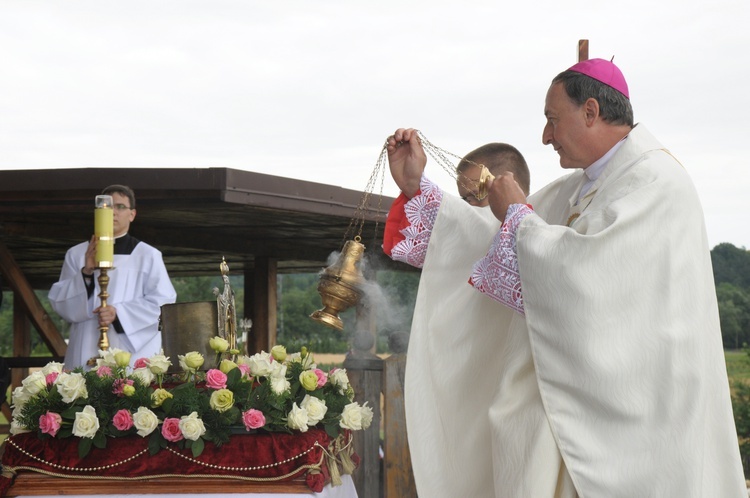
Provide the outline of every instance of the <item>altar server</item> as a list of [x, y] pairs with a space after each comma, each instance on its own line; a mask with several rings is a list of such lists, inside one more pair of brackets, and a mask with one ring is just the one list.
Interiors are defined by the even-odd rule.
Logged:
[[406, 370], [407, 429], [419, 496], [572, 497], [739, 497], [747, 495], [734, 423], [722, 346], [711, 262], [700, 201], [685, 168], [640, 124], [634, 125], [628, 87], [621, 71], [610, 61], [595, 59], [577, 64], [555, 77], [546, 95], [543, 140], [559, 154], [561, 167], [575, 170], [527, 198], [511, 174], [499, 174], [488, 188], [494, 221], [442, 191], [423, 175], [426, 159], [414, 129], [399, 129], [387, 140], [391, 173], [408, 202], [393, 207], [410, 221], [399, 239], [385, 241], [384, 247], [394, 257], [423, 267]]
[[65, 359], [65, 369], [84, 367], [89, 359], [98, 357], [99, 326], [109, 326], [108, 335], [110, 347], [131, 352], [131, 365], [139, 358], [152, 356], [161, 350], [162, 341], [158, 323], [162, 305], [176, 302], [176, 293], [169, 277], [160, 251], [128, 234], [130, 225], [136, 217], [135, 196], [131, 188], [123, 185], [112, 185], [104, 189], [102, 194], [113, 196], [114, 214], [114, 268], [108, 271], [109, 280], [107, 307], [100, 307], [98, 271], [95, 267], [96, 238], [92, 236], [90, 241], [80, 243], [67, 251], [59, 281], [53, 285], [49, 293], [49, 300], [54, 310], [65, 320], [71, 324], [69, 341]]

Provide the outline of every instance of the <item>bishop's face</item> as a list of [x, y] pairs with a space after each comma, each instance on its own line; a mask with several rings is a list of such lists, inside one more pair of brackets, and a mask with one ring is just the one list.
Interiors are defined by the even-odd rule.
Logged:
[[562, 82], [552, 84], [547, 93], [544, 112], [547, 119], [543, 132], [542, 140], [545, 145], [552, 145], [554, 149], [559, 155], [561, 168], [587, 168], [592, 162], [589, 157], [586, 145], [586, 139], [589, 129], [586, 124], [586, 119], [584, 107], [578, 105], [569, 98]]
[[114, 209], [114, 219], [113, 228], [114, 236], [118, 237], [128, 232], [130, 224], [134, 219], [136, 215], [136, 211], [130, 204], [128, 197], [116, 192], [112, 194]]

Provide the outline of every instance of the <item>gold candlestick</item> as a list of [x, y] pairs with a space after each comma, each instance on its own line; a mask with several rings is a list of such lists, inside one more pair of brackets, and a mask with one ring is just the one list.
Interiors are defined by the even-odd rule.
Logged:
[[[109, 282], [108, 269], [106, 268], [101, 268], [98, 280], [101, 290], [98, 296], [101, 301], [101, 307], [106, 309], [109, 295], [107, 291]], [[100, 332], [99, 347], [100, 350], [108, 350], [109, 346], [108, 335], [108, 325], [103, 325], [99, 327]]]
[[[99, 297], [101, 301], [100, 307], [106, 308], [109, 295], [107, 291], [109, 282], [108, 269], [114, 269], [114, 251], [113, 220], [114, 219], [113, 198], [109, 195], [98, 195], [95, 199], [95, 234], [97, 241], [97, 245], [95, 257], [96, 267], [100, 272], [98, 279], [100, 290]], [[108, 326], [99, 326], [100, 336], [98, 344], [99, 349], [105, 351], [109, 349]], [[87, 361], [87, 365], [92, 366], [96, 365], [97, 355]]]
[[[109, 282], [108, 269], [107, 267], [101, 267], [98, 279], [97, 278], [100, 288], [100, 292], [98, 295], [102, 304], [99, 306], [103, 308], [107, 307], [107, 300], [109, 296], [107, 291]], [[109, 327], [106, 325], [99, 325], [100, 337], [98, 343], [98, 349], [106, 352], [109, 348], [108, 331]], [[98, 356], [90, 358], [87, 362], [87, 366], [95, 366]]]

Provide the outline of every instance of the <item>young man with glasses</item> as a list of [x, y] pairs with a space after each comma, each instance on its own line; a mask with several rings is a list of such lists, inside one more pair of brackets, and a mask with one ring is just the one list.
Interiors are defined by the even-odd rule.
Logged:
[[95, 259], [97, 241], [94, 235], [88, 242], [82, 242], [67, 251], [59, 281], [53, 285], [49, 293], [49, 300], [54, 310], [65, 320], [71, 324], [69, 343], [65, 358], [65, 369], [84, 367], [90, 358], [98, 356], [99, 326], [108, 326], [110, 347], [131, 352], [131, 365], [139, 358], [152, 356], [161, 350], [162, 344], [158, 323], [162, 304], [175, 303], [176, 295], [159, 251], [129, 234], [129, 228], [136, 216], [135, 194], [129, 187], [122, 185], [111, 185], [103, 190], [102, 194], [112, 196], [114, 208], [114, 268], [108, 272], [109, 279], [107, 307], [100, 308], [99, 289]]

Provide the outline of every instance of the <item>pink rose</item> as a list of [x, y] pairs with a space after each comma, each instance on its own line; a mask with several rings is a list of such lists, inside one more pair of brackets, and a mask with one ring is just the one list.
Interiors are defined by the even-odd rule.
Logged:
[[260, 428], [264, 426], [266, 422], [264, 414], [260, 411], [255, 409], [250, 409], [242, 413], [242, 419], [245, 426], [247, 430], [251, 430]]
[[209, 369], [206, 374], [206, 383], [207, 387], [214, 389], [222, 389], [226, 388], [227, 375], [217, 369]]
[[97, 368], [96, 372], [97, 376], [101, 378], [103, 377], [110, 376], [112, 375], [112, 371], [110, 367], [108, 366], [103, 365]]
[[250, 372], [250, 368], [248, 365], [244, 364], [239, 364], [238, 367], [241, 373], [242, 378], [243, 377], [249, 377], [251, 376]]
[[49, 386], [53, 385], [57, 378], [59, 374], [58, 372], [52, 372], [47, 375], [46, 374], [45, 381], [48, 386]]
[[124, 396], [123, 390], [125, 385], [134, 386], [134, 380], [130, 379], [116, 379], [113, 383], [113, 393], [120, 397]]
[[146, 358], [140, 358], [135, 361], [134, 365], [134, 369], [142, 368], [146, 368], [148, 367], [148, 363]]
[[40, 416], [39, 422], [39, 426], [42, 433], [45, 433], [55, 437], [61, 426], [62, 418], [60, 414], [48, 411], [46, 413]]
[[180, 419], [176, 418], [166, 418], [163, 423], [161, 431], [162, 435], [167, 441], [176, 442], [182, 440], [183, 436], [179, 426]]
[[313, 369], [313, 371], [316, 375], [318, 379], [317, 386], [318, 388], [322, 387], [326, 384], [327, 380], [327, 374], [323, 371], [319, 369], [315, 368], [317, 369]]
[[133, 427], [134, 423], [133, 420], [132, 415], [129, 410], [125, 409], [121, 409], [114, 415], [113, 420], [113, 424], [115, 428], [121, 431], [126, 431]]

